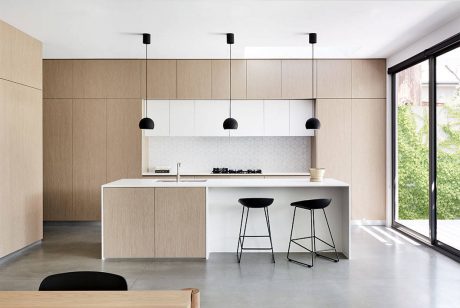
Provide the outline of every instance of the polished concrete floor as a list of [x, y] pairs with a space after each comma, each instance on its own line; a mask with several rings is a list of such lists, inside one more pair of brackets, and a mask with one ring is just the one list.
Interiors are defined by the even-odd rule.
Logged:
[[233, 253], [212, 254], [208, 261], [154, 261], [150, 260], [100, 261], [100, 225], [92, 223], [73, 224], [45, 224], [44, 242], [0, 261], [0, 290], [36, 290], [41, 280], [47, 275], [60, 272], [82, 270], [94, 270], [112, 272], [122, 275], [127, 279], [130, 290], [159, 289], [176, 289], [192, 287], [201, 289], [202, 307], [397, 307], [460, 307], [460, 264], [385, 227], [352, 227], [353, 259], [332, 263], [326, 260], [318, 259], [314, 267], [310, 269], [287, 262], [284, 254], [276, 254], [276, 264], [272, 264], [269, 254], [249, 253], [243, 256], [242, 263], [238, 264]]

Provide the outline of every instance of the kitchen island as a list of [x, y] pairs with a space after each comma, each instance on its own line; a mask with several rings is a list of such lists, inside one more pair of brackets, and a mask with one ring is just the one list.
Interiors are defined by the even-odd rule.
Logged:
[[[332, 198], [332, 203], [326, 210], [337, 250], [350, 259], [350, 193], [348, 184], [334, 179], [326, 179], [322, 182], [310, 182], [306, 180], [276, 179], [218, 179], [181, 181], [146, 179], [122, 179], [102, 186], [102, 258], [208, 258], [211, 252], [236, 252], [236, 247], [241, 217], [242, 206], [238, 202], [238, 198], [251, 197], [263, 197], [274, 198], [274, 202], [269, 208], [273, 244], [275, 252], [286, 252], [288, 247], [293, 210], [289, 203], [300, 200], [319, 198]], [[247, 228], [247, 235], [263, 235], [267, 233], [263, 211], [256, 209], [250, 212]], [[309, 211], [297, 211], [293, 237], [309, 236], [310, 224]], [[330, 241], [323, 215], [319, 212], [316, 217], [316, 235], [326, 240]], [[246, 240], [251, 247], [266, 247], [268, 239], [254, 238]], [[302, 251], [292, 246], [290, 251]]]

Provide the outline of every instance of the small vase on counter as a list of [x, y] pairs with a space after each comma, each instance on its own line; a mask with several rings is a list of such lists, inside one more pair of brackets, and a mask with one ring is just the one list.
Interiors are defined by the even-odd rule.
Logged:
[[310, 168], [310, 182], [322, 182], [324, 177], [325, 172], [325, 168]]

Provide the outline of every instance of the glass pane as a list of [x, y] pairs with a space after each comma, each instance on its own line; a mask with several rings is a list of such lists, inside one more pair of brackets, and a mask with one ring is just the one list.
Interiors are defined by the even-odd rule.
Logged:
[[436, 59], [437, 89], [437, 239], [442, 242], [455, 248], [460, 250], [460, 47], [440, 56]]
[[397, 132], [397, 142], [396, 146], [397, 164], [395, 220], [399, 223], [425, 236], [429, 236], [429, 196], [428, 192], [429, 174], [429, 144], [428, 140], [429, 126], [429, 108], [428, 81], [429, 75], [428, 60], [396, 74]]

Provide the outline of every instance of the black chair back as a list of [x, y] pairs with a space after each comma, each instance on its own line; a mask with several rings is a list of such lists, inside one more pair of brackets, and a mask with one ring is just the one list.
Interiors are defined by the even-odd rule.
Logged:
[[79, 271], [77, 272], [70, 272], [51, 275], [45, 278], [41, 283], [39, 287], [39, 291], [127, 291], [128, 289], [126, 280], [121, 276], [112, 273], [88, 271]]

